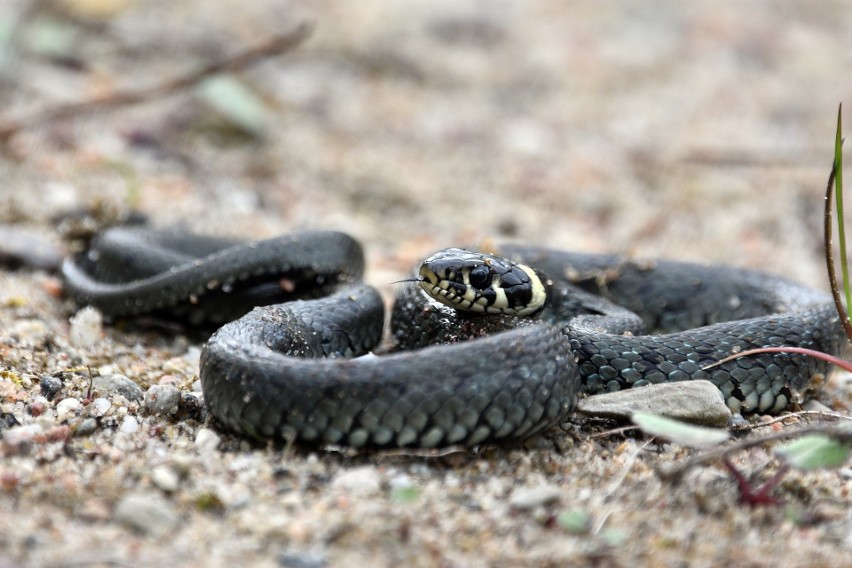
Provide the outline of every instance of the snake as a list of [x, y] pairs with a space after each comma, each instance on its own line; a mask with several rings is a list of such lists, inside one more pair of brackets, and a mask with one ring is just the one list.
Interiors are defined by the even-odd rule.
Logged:
[[304, 231], [265, 240], [249, 242], [143, 228], [112, 228], [98, 235], [85, 251], [69, 257], [62, 264], [65, 292], [79, 305], [92, 305], [112, 320], [148, 316], [177, 319], [192, 329], [216, 329], [202, 348], [199, 368], [204, 400], [210, 414], [229, 430], [248, 437], [333, 446], [434, 448], [521, 441], [564, 421], [574, 412], [579, 397], [657, 383], [704, 379], [716, 384], [733, 413], [780, 413], [827, 374], [828, 364], [797, 353], [766, 353], [718, 363], [727, 356], [755, 348], [791, 346], [839, 354], [846, 342], [833, 302], [828, 295], [776, 275], [724, 265], [638, 259], [612, 254], [577, 253], [534, 246], [502, 245], [497, 254], [453, 248], [434, 253], [400, 283], [390, 316], [391, 338], [383, 340], [386, 306], [378, 290], [363, 283], [364, 253], [356, 239], [337, 231]]

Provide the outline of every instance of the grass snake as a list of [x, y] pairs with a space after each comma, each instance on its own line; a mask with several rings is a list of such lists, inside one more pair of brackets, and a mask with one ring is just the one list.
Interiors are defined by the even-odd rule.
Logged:
[[668, 261], [642, 262], [613, 255], [592, 255], [521, 246], [502, 246], [499, 257], [452, 248], [431, 256], [399, 289], [391, 316], [393, 353], [371, 355], [380, 347], [385, 319], [385, 304], [376, 290], [360, 282], [365, 263], [361, 246], [347, 234], [330, 231], [309, 231], [248, 243], [170, 231], [118, 228], [101, 233], [85, 252], [65, 260], [62, 268], [66, 291], [78, 304], [95, 306], [111, 319], [148, 315], [179, 319], [191, 326], [220, 326], [202, 349], [200, 372], [205, 400], [211, 414], [231, 430], [248, 436], [350, 446], [437, 447], [455, 444], [471, 445], [527, 438], [565, 419], [574, 409], [578, 396], [667, 381], [708, 379], [719, 387], [733, 412], [779, 412], [828, 369], [825, 364], [800, 355], [770, 354], [742, 358], [707, 370], [703, 368], [732, 353], [761, 346], [797, 346], [838, 353], [845, 342], [830, 296], [779, 277], [746, 269]]

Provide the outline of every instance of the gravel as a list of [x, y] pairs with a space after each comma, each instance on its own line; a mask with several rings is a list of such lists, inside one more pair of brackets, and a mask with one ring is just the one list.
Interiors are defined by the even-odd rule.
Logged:
[[[837, 105], [847, 94], [852, 13], [842, 1], [636, 2], [619, 1], [462, 3], [371, 0], [355, 3], [236, 2], [110, 2], [107, 12], [90, 2], [67, 2], [34, 18], [30, 1], [0, 2], [0, 19], [14, 38], [5, 54], [2, 118], [27, 116], [37, 109], [126, 87], [154, 85], [280, 33], [302, 17], [315, 23], [314, 35], [300, 49], [226, 76], [265, 107], [264, 137], [253, 139], [207, 99], [208, 89], [190, 89], [146, 102], [39, 125], [12, 136], [1, 155], [0, 221], [57, 244], [64, 235], [84, 235], [100, 223], [147, 215], [154, 224], [224, 235], [260, 238], [309, 227], [346, 230], [365, 244], [368, 278], [389, 300], [417, 260], [442, 247], [515, 240], [562, 248], [733, 263], [777, 272], [817, 287], [826, 287], [819, 228]], [[152, 321], [104, 322], [62, 298], [60, 280], [48, 270], [0, 269], [0, 566], [470, 566], [839, 566], [852, 553], [852, 478], [847, 469], [787, 473], [773, 492], [785, 507], [745, 507], [724, 464], [707, 464], [675, 484], [660, 480], [656, 468], [685, 459], [692, 451], [623, 431], [620, 421], [578, 416], [521, 446], [414, 452], [357, 452], [251, 441], [230, 434], [206, 414], [198, 385], [198, 353], [209, 331]], [[781, 466], [764, 447], [730, 456], [758, 487]], [[829, 411], [850, 417], [852, 381], [837, 376], [824, 380], [817, 398]], [[773, 423], [760, 417], [737, 418], [754, 436], [821, 417], [811, 414]], [[176, 414], [172, 395], [150, 407], [144, 397], [154, 385], [182, 393]], [[46, 35], [64, 41], [60, 56], [35, 40]]]

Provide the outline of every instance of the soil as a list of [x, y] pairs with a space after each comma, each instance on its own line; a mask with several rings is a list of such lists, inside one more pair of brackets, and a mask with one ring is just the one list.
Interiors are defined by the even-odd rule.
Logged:
[[[486, 1], [240, 2], [89, 0], [21, 1], [0, 5], [0, 97], [4, 119], [122, 89], [148, 86], [191, 71], [308, 21], [314, 32], [301, 47], [214, 82], [144, 102], [32, 125], [11, 136], [0, 159], [0, 220], [59, 244], [63, 235], [139, 211], [157, 226], [181, 226], [204, 233], [259, 238], [305, 228], [343, 229], [363, 242], [368, 256], [368, 280], [388, 297], [417, 260], [442, 247], [510, 240], [562, 248], [727, 263], [772, 271], [826, 289], [822, 245], [822, 198], [832, 159], [837, 105], [852, 95], [845, 73], [852, 53], [852, 14], [846, 1], [729, 1]], [[0, 456], [0, 566], [465, 566], [841, 566], [852, 554], [852, 469], [788, 472], [773, 493], [785, 505], [750, 507], [740, 501], [734, 479], [720, 462], [693, 470], [677, 484], [662, 480], [655, 469], [693, 452], [612, 429], [614, 424], [576, 419], [521, 447], [492, 447], [436, 453], [366, 452], [250, 443], [223, 430], [190, 400], [198, 390], [198, 334], [133, 325], [70, 324], [77, 307], [61, 297], [61, 283], [50, 270], [0, 270], [0, 415], [20, 426], [3, 425]], [[734, 456], [733, 463], [759, 485], [781, 466], [771, 452], [759, 448]], [[837, 376], [825, 383], [820, 402], [849, 417], [850, 379]], [[184, 399], [176, 415], [137, 398], [153, 385], [178, 388]], [[127, 377], [140, 388], [90, 387], [90, 375]], [[73, 212], [94, 211], [88, 222]]]

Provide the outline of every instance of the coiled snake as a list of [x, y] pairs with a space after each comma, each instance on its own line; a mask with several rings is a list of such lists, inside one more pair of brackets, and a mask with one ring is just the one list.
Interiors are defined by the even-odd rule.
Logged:
[[734, 412], [779, 412], [827, 366], [801, 355], [769, 354], [743, 358], [706, 370], [706, 366], [730, 354], [761, 346], [796, 346], [837, 353], [845, 341], [830, 297], [776, 276], [749, 270], [666, 261], [642, 263], [611, 255], [590, 255], [516, 246], [502, 247], [504, 258], [450, 248], [427, 259], [413, 277], [401, 285], [391, 318], [395, 353], [361, 357], [378, 348], [385, 320], [383, 300], [375, 289], [360, 283], [364, 262], [360, 245], [345, 234], [326, 231], [303, 232], [251, 244], [179, 233], [115, 228], [100, 235], [86, 253], [66, 260], [63, 266], [66, 292], [81, 305], [92, 304], [113, 319], [148, 314], [179, 318], [191, 325], [222, 324], [202, 349], [200, 373], [208, 411], [230, 429], [254, 437], [354, 446], [438, 447], [454, 444], [470, 445], [526, 438], [559, 422], [571, 413], [581, 392], [595, 393], [666, 381], [708, 379], [718, 386]]

